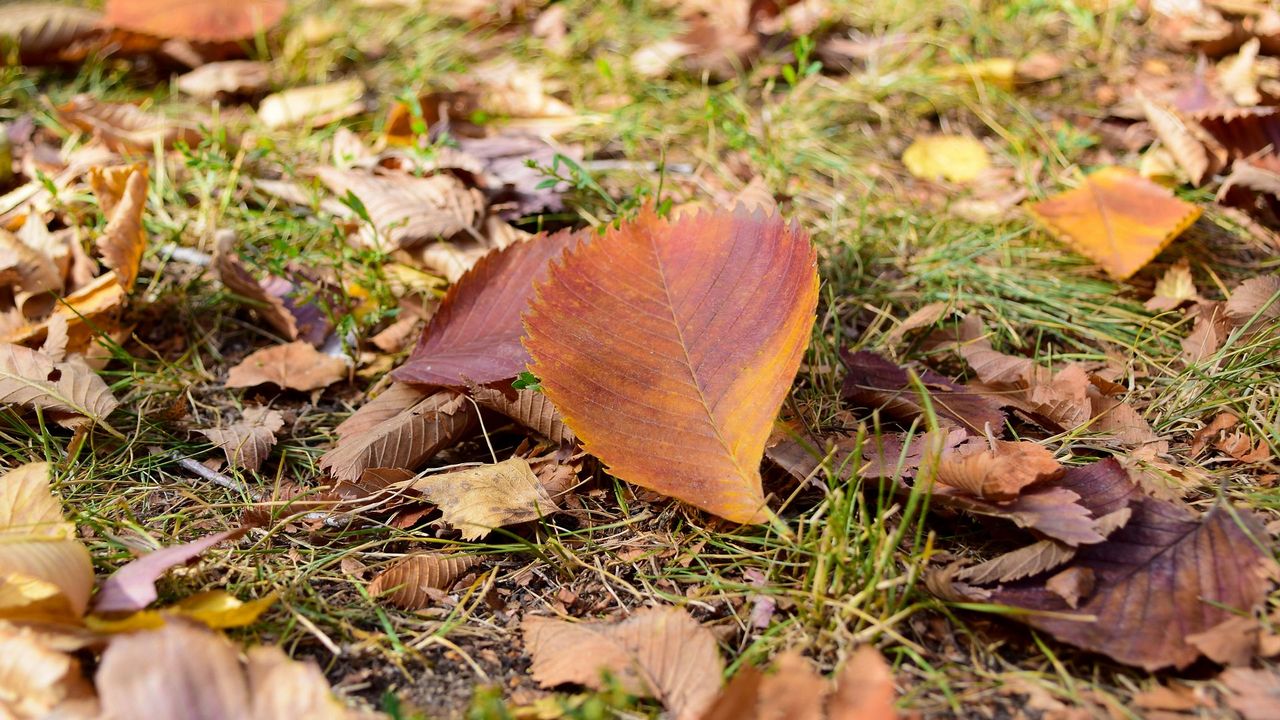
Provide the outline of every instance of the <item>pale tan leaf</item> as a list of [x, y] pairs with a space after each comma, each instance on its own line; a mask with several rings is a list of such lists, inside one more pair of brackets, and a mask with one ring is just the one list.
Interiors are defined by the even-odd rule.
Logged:
[[21, 62], [28, 65], [54, 60], [75, 59], [76, 54], [68, 55], [68, 49], [100, 32], [101, 14], [90, 9], [46, 2], [20, 2], [0, 7], [0, 37], [7, 37], [15, 41]]
[[19, 238], [6, 230], [0, 229], [0, 285], [12, 286], [16, 289], [30, 293], [40, 293], [60, 289], [62, 285], [62, 280], [56, 266], [49, 256], [28, 245]]
[[50, 469], [48, 463], [30, 463], [10, 471], [0, 478], [0, 617], [73, 620], [84, 613], [93, 585], [93, 571], [88, 551], [76, 537], [74, 526], [64, 520], [59, 503], [50, 490]]
[[304, 124], [318, 126], [363, 112], [364, 108], [361, 100], [366, 90], [364, 83], [357, 78], [313, 86], [293, 88], [270, 95], [262, 100], [258, 108], [258, 117], [267, 128], [276, 129]]
[[125, 290], [117, 280], [114, 272], [107, 272], [64, 298], [56, 305], [51, 316], [40, 322], [23, 324], [12, 329], [0, 340], [15, 343], [26, 343], [47, 337], [50, 323], [57, 317], [67, 322], [68, 343], [66, 348], [71, 352], [83, 352], [99, 332], [111, 330], [110, 321], [112, 315], [122, 307], [125, 299]]
[[535, 520], [557, 509], [525, 458], [515, 457], [502, 462], [422, 477], [414, 481], [409, 487], [421, 493], [426, 500], [438, 506], [445, 521], [460, 531], [463, 540], [476, 540], [493, 529]]
[[0, 717], [22, 720], [29, 718], [94, 718], [98, 713], [92, 690], [81, 676], [79, 662], [33, 629], [0, 621]]
[[194, 148], [199, 144], [201, 133], [193, 126], [144, 111], [133, 105], [101, 102], [88, 94], [76, 95], [70, 102], [55, 108], [56, 114], [63, 123], [92, 134], [114, 152], [150, 154], [158, 143], [162, 148], [170, 149], [180, 141]]
[[5, 343], [0, 345], [0, 403], [21, 404], [29, 407], [75, 413], [95, 422], [102, 422], [119, 404], [103, 380], [77, 357], [55, 363], [48, 355], [21, 346]]
[[1070, 567], [1056, 574], [1048, 579], [1045, 584], [1045, 589], [1061, 598], [1071, 609], [1076, 609], [1080, 601], [1092, 593], [1096, 583], [1096, 578], [1092, 569], [1085, 567]]
[[950, 308], [950, 304], [943, 302], [936, 302], [926, 304], [902, 320], [886, 337], [886, 341], [891, 345], [895, 345], [901, 342], [907, 334], [915, 330], [931, 326], [944, 316]]
[[244, 676], [248, 679], [252, 720], [274, 720], [282, 718], [304, 718], [308, 720], [355, 720], [362, 717], [374, 720], [381, 716], [348, 711], [334, 696], [320, 668], [311, 662], [301, 662], [290, 659], [281, 649], [271, 646], [259, 646], [248, 650]]
[[694, 720], [712, 702], [720, 686], [724, 667], [714, 636], [682, 609], [669, 607], [643, 608], [622, 622], [573, 623], [545, 617], [526, 617], [522, 625], [526, 650], [533, 660], [530, 673], [541, 686], [550, 687], [570, 683], [598, 689], [603, 688], [603, 673], [608, 672], [628, 691], [658, 698], [677, 720]]
[[749, 210], [760, 210], [770, 215], [778, 211], [777, 203], [767, 184], [762, 176], [756, 175], [731, 199], [730, 206], [740, 205]]
[[216, 98], [219, 94], [236, 95], [256, 93], [266, 89], [270, 81], [271, 65], [258, 61], [234, 60], [205, 64], [177, 78], [175, 84], [180, 91], [195, 98], [207, 100]]
[[1077, 549], [1053, 540], [1042, 540], [1030, 545], [1001, 555], [979, 564], [963, 568], [956, 572], [953, 577], [976, 585], [983, 585], [1001, 582], [1007, 582], [1035, 575], [1057, 567], [1074, 557]]
[[1190, 365], [1200, 364], [1213, 357], [1222, 346], [1230, 332], [1231, 328], [1226, 315], [1224, 302], [1202, 302], [1196, 307], [1195, 322], [1191, 331], [1181, 342], [1182, 351], [1181, 356], [1184, 362]]
[[69, 325], [64, 315], [55, 314], [47, 320], [47, 335], [39, 351], [48, 357], [56, 363], [62, 362], [65, 358], [69, 339]]
[[1200, 300], [1190, 269], [1190, 262], [1183, 258], [1170, 267], [1162, 277], [1157, 281], [1153, 291], [1153, 296], [1143, 305], [1150, 311], [1163, 312], [1172, 310], [1187, 302], [1192, 302]]
[[1225, 305], [1226, 316], [1235, 324], [1242, 325], [1257, 315], [1263, 324], [1280, 317], [1280, 276], [1272, 275], [1265, 275], [1244, 281], [1234, 290]]
[[577, 440], [572, 431], [563, 421], [561, 414], [544, 394], [535, 390], [493, 386], [474, 386], [469, 389], [470, 395], [483, 407], [499, 412], [555, 442], [566, 444], [572, 444]]
[[269, 383], [288, 389], [307, 391], [323, 388], [345, 379], [349, 369], [343, 359], [322, 353], [305, 340], [286, 344], [267, 347], [254, 352], [230, 370], [225, 384], [227, 388], [249, 387]]
[[1234, 616], [1200, 633], [1188, 635], [1186, 639], [1189, 644], [1195, 647], [1205, 656], [1217, 663], [1229, 666], [1248, 666], [1257, 652], [1261, 631], [1260, 623], [1253, 617]]
[[1149, 124], [1163, 145], [1167, 148], [1192, 184], [1198, 186], [1214, 173], [1221, 169], [1224, 159], [1219, 148], [1199, 127], [1188, 123], [1170, 110], [1144, 96], [1138, 97]]
[[483, 196], [477, 189], [467, 187], [453, 175], [441, 174], [420, 178], [407, 175], [375, 175], [361, 171], [324, 167], [316, 169], [317, 175], [331, 191], [340, 196], [350, 192], [360, 199], [373, 222], [376, 235], [370, 243], [371, 247], [383, 246], [388, 249], [412, 248], [434, 240], [447, 239], [469, 231], [477, 232], [484, 214], [485, 204]]
[[276, 442], [276, 434], [283, 426], [284, 420], [280, 412], [263, 407], [252, 407], [244, 409], [242, 421], [218, 428], [198, 430], [225, 453], [229, 463], [233, 466], [255, 471], [259, 468]]
[[1280, 674], [1272, 669], [1230, 668], [1222, 673], [1220, 678], [1228, 690], [1227, 703], [1246, 720], [1280, 720]]
[[[458, 393], [445, 390], [427, 396], [407, 408], [370, 427], [344, 432], [335, 447], [321, 457], [320, 466], [338, 479], [351, 481], [360, 477], [364, 470], [375, 467], [413, 469], [444, 448], [450, 447], [472, 432], [477, 423], [477, 416], [471, 403]], [[384, 407], [389, 410], [393, 405], [389, 401]]]
[[450, 589], [457, 580], [469, 569], [481, 562], [477, 557], [436, 553], [416, 553], [400, 560], [377, 575], [368, 586], [368, 594], [405, 610], [417, 610], [431, 605], [440, 594]]
[[[95, 168], [90, 171], [90, 183], [109, 222], [96, 242], [96, 247], [101, 254], [105, 265], [115, 271], [117, 280], [126, 291], [131, 290], [138, 274], [141, 260], [148, 240], [142, 224], [142, 217], [146, 202], [147, 186], [147, 169], [144, 163], [125, 168], [105, 169]], [[122, 172], [124, 176], [122, 183], [119, 177]]]
[[1061, 473], [1062, 467], [1048, 450], [1036, 443], [1024, 441], [996, 441], [989, 443], [985, 438], [975, 438], [941, 456], [936, 471], [937, 481], [984, 499], [1008, 500], [1018, 496], [1022, 489], [1030, 485], [1048, 480]]

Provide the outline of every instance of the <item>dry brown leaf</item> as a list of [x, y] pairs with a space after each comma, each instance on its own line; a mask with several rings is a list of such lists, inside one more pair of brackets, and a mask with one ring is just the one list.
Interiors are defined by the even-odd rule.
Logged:
[[642, 608], [627, 619], [616, 623], [573, 623], [550, 618], [527, 616], [522, 623], [526, 651], [533, 659], [530, 674], [543, 687], [572, 683], [598, 689], [603, 689], [603, 673], [608, 672], [629, 692], [657, 698], [677, 720], [695, 720], [710, 705], [719, 689], [724, 666], [714, 636], [682, 609], [669, 607]]
[[1096, 578], [1092, 569], [1085, 567], [1070, 567], [1049, 578], [1045, 584], [1045, 589], [1061, 598], [1072, 609], [1076, 609], [1081, 599], [1089, 596], [1094, 590], [1096, 583]]
[[297, 319], [280, 294], [270, 291], [274, 288], [255, 279], [236, 254], [234, 248], [236, 236], [233, 231], [218, 231], [217, 244], [213, 265], [222, 283], [233, 292], [259, 304], [254, 309], [287, 340], [299, 340], [300, 331]]
[[438, 595], [448, 591], [464, 573], [481, 562], [478, 557], [427, 552], [406, 556], [378, 574], [369, 584], [367, 590], [370, 596], [406, 610], [417, 610], [430, 606], [438, 599]]
[[768, 214], [776, 213], [778, 209], [777, 202], [763, 177], [756, 175], [733, 197], [729, 204], [730, 207], [741, 206], [750, 211], [759, 210]]
[[871, 645], [863, 645], [857, 649], [838, 675], [835, 691], [827, 702], [828, 720], [896, 720], [898, 715], [894, 706], [895, 689], [891, 669], [879, 652]]
[[1171, 266], [1155, 285], [1152, 297], [1143, 304], [1146, 308], [1154, 312], [1165, 312], [1173, 310], [1188, 302], [1196, 302], [1201, 300], [1192, 277], [1189, 261], [1183, 258]]
[[932, 326], [948, 312], [951, 306], [945, 302], [935, 302], [924, 305], [906, 317], [886, 335], [886, 342], [891, 345], [896, 345], [902, 342], [906, 335], [916, 330]]
[[1199, 126], [1184, 120], [1171, 110], [1141, 95], [1139, 101], [1149, 124], [1166, 149], [1170, 152], [1191, 183], [1198, 186], [1223, 167], [1225, 157], [1223, 151]]
[[1193, 457], [1200, 454], [1210, 441], [1222, 432], [1230, 429], [1239, 423], [1239, 418], [1228, 412], [1219, 412], [1210, 423], [1196, 432], [1193, 436], [1188, 453]]
[[[389, 468], [414, 469], [441, 450], [452, 446], [472, 432], [477, 425], [477, 415], [471, 402], [455, 391], [443, 390], [422, 397], [420, 392], [409, 386], [397, 384], [370, 403], [368, 411], [355, 414], [338, 428], [339, 442], [320, 459], [320, 466], [339, 480], [354, 481], [368, 468]], [[420, 399], [412, 400], [416, 393]]]
[[1226, 702], [1246, 720], [1280, 720], [1280, 673], [1270, 669], [1230, 668], [1221, 674], [1220, 679], [1228, 690]]
[[282, 388], [303, 391], [320, 389], [345, 379], [349, 369], [344, 359], [323, 354], [305, 340], [286, 344], [267, 347], [254, 352], [230, 370], [225, 386], [229, 388], [251, 387], [262, 384], [270, 383]]
[[249, 407], [244, 409], [241, 421], [223, 427], [198, 430], [216, 446], [223, 450], [231, 466], [257, 471], [276, 442], [276, 433], [283, 427], [284, 419], [280, 412], [264, 407]]
[[46, 337], [50, 324], [56, 319], [68, 323], [68, 352], [81, 352], [87, 349], [97, 334], [112, 330], [111, 317], [122, 307], [126, 297], [124, 288], [116, 279], [114, 272], [107, 272], [87, 285], [64, 297], [55, 307], [51, 316], [39, 322], [24, 324], [9, 331], [0, 340], [15, 343], [26, 343]]
[[1237, 325], [1243, 325], [1257, 316], [1261, 325], [1280, 318], [1280, 276], [1268, 275], [1245, 280], [1233, 291], [1230, 298], [1225, 304], [1225, 311], [1227, 318]]
[[361, 113], [366, 109], [362, 100], [366, 90], [364, 82], [357, 78], [312, 86], [292, 88], [267, 96], [259, 105], [257, 112], [260, 121], [269, 129], [279, 129], [292, 126], [320, 126]]
[[51, 258], [7, 231], [0, 228], [0, 285], [11, 286], [16, 290], [30, 294], [44, 293], [62, 288], [61, 273]]
[[1097, 263], [1116, 280], [1125, 280], [1141, 269], [1200, 216], [1201, 208], [1176, 198], [1166, 189], [1125, 168], [1107, 167], [1089, 175], [1079, 187], [1031, 205], [1028, 210], [1054, 235]]
[[851, 720], [895, 720], [893, 676], [880, 654], [871, 646], [861, 646], [841, 671], [828, 682], [797, 651], [786, 651], [775, 660], [772, 672], [765, 674], [750, 666], [740, 669], [700, 720]]
[[[842, 384], [841, 397], [864, 406], [880, 408], [893, 417], [906, 420], [925, 414], [922, 402], [911, 385], [907, 371], [896, 364], [874, 353], [866, 351], [850, 352], [846, 350], [841, 353], [842, 360], [848, 371]], [[930, 400], [938, 416], [954, 423], [970, 434], [981, 435], [988, 431], [997, 432], [1004, 427], [1004, 415], [998, 404], [984, 395], [970, 390], [928, 369], [917, 372], [921, 381], [930, 392]]]
[[77, 356], [58, 362], [43, 353], [17, 345], [2, 343], [0, 347], [0, 402], [75, 414], [96, 423], [102, 423], [119, 405], [104, 381]]
[[489, 386], [473, 386], [469, 388], [469, 395], [481, 406], [503, 414], [554, 442], [565, 444], [572, 444], [577, 441], [571, 429], [565, 424], [560, 413], [543, 393], [530, 389], [515, 390], [508, 385], [496, 384]]
[[1049, 480], [1061, 473], [1062, 467], [1048, 450], [1036, 443], [1025, 441], [993, 441], [976, 438], [941, 456], [936, 471], [936, 481], [980, 497], [1000, 501], [1014, 498], [1027, 486]]
[[186, 94], [199, 99], [210, 100], [222, 95], [249, 95], [264, 91], [268, 86], [270, 81], [271, 65], [258, 61], [232, 60], [205, 64], [177, 78], [174, 83], [178, 89]]
[[35, 65], [47, 62], [76, 61], [89, 52], [87, 41], [101, 34], [100, 20], [102, 16], [94, 10], [48, 2], [21, 2], [0, 7], [0, 37], [5, 37], [16, 45], [20, 62], [24, 65]]
[[138, 274], [141, 260], [147, 244], [147, 237], [142, 224], [142, 216], [146, 204], [147, 186], [147, 169], [145, 163], [117, 168], [93, 168], [89, 174], [90, 183], [108, 220], [106, 227], [95, 243], [105, 265], [115, 271], [116, 279], [127, 292], [131, 290]]
[[467, 232], [478, 233], [485, 209], [484, 197], [477, 189], [469, 188], [453, 175], [441, 174], [421, 178], [405, 175], [375, 175], [361, 171], [322, 167], [315, 172], [329, 189], [340, 196], [350, 192], [360, 199], [374, 225], [373, 237], [365, 239], [368, 246], [388, 249], [413, 248], [437, 240], [445, 240]]
[[438, 505], [444, 521], [460, 531], [463, 540], [474, 540], [484, 536], [494, 529], [538, 519], [556, 510], [556, 506], [524, 458], [514, 457], [502, 462], [417, 478], [409, 487], [421, 493], [425, 500]]
[[177, 620], [154, 630], [116, 636], [105, 651], [95, 677], [104, 716], [115, 718], [148, 718], [154, 720], [187, 720], [191, 718], [241, 718], [245, 720], [272, 720], [289, 717], [302, 717], [319, 720], [354, 720], [360, 715], [347, 711], [331, 693], [322, 673], [313, 664], [291, 661], [276, 647], [256, 647], [249, 650], [247, 662], [242, 662], [236, 648], [220, 634]]
[[1246, 666], [1250, 664], [1258, 650], [1261, 627], [1258, 621], [1252, 617], [1237, 617], [1232, 617], [1205, 631], [1187, 636], [1187, 642], [1198, 649], [1202, 654], [1217, 663], [1229, 666]]
[[1001, 555], [979, 564], [963, 568], [954, 573], [953, 578], [977, 585], [985, 585], [1013, 581], [1045, 572], [1061, 565], [1074, 557], [1076, 549], [1063, 543], [1053, 540], [1042, 540], [1033, 544]]
[[170, 149], [180, 141], [193, 148], [199, 144], [201, 133], [195, 127], [143, 111], [134, 105], [101, 102], [88, 95], [77, 95], [69, 102], [54, 109], [63, 123], [92, 134], [114, 152], [148, 154], [159, 144], [163, 149]]
[[77, 538], [74, 525], [65, 521], [60, 503], [50, 490], [51, 472], [48, 463], [30, 463], [11, 470], [0, 478], [0, 619], [19, 619], [73, 622], [84, 614], [93, 585], [93, 570], [88, 550]]
[[20, 627], [0, 620], [0, 717], [22, 720], [38, 718], [84, 718], [97, 717], [98, 711], [91, 688], [81, 675], [80, 663], [71, 655], [51, 643], [47, 637], [28, 627]]
[[1218, 302], [1203, 302], [1197, 305], [1195, 312], [1195, 322], [1191, 331], [1181, 342], [1182, 351], [1181, 356], [1184, 362], [1189, 365], [1196, 365], [1212, 358], [1221, 348], [1231, 331], [1231, 326], [1226, 315], [1224, 303]]

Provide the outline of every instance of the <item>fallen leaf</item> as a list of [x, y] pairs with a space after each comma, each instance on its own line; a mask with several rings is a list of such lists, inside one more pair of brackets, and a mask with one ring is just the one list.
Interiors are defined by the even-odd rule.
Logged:
[[1190, 264], [1184, 257], [1170, 267], [1162, 277], [1156, 282], [1152, 297], [1143, 304], [1146, 308], [1154, 312], [1165, 312], [1173, 310], [1188, 302], [1196, 302], [1201, 300], [1190, 271]]
[[175, 38], [212, 43], [245, 39], [264, 33], [276, 25], [286, 12], [288, 0], [246, 0], [230, 4], [216, 0], [183, 0], [179, 3], [165, 0], [107, 0], [105, 7], [105, 23], [114, 27], [163, 38]]
[[271, 346], [254, 352], [230, 370], [225, 386], [229, 388], [251, 387], [262, 384], [270, 383], [284, 389], [307, 391], [323, 388], [346, 378], [348, 373], [347, 363], [341, 358], [323, 354], [307, 341], [297, 341], [286, 344]]
[[0, 36], [9, 39], [16, 46], [20, 63], [24, 65], [36, 65], [48, 62], [64, 62], [78, 60], [90, 50], [87, 46], [77, 50], [86, 40], [96, 37], [102, 32], [100, 24], [101, 14], [90, 9], [44, 2], [10, 4], [0, 8]]
[[250, 407], [244, 409], [242, 420], [223, 427], [198, 430], [224, 452], [231, 466], [257, 471], [276, 442], [276, 434], [283, 426], [284, 420], [280, 412], [263, 407]]
[[312, 664], [290, 660], [276, 647], [255, 647], [249, 650], [246, 662], [241, 660], [237, 649], [225, 638], [209, 630], [182, 623], [170, 623], [158, 629], [115, 637], [105, 651], [95, 677], [104, 716], [122, 718], [150, 718], [156, 720], [181, 720], [189, 718], [240, 718], [258, 720], [287, 717], [304, 717], [319, 720], [353, 720], [360, 715], [346, 710], [332, 694], [320, 670]]
[[977, 585], [984, 585], [1007, 582], [1037, 575], [1062, 565], [1075, 556], [1076, 548], [1054, 540], [1041, 540], [1030, 545], [1001, 555], [979, 564], [959, 569], [952, 577]]
[[117, 570], [105, 580], [94, 600], [94, 613], [126, 613], [142, 610], [158, 598], [155, 582], [171, 568], [190, 562], [212, 547], [222, 542], [243, 536], [248, 528], [239, 528], [207, 536], [192, 542], [161, 548], [128, 563]]
[[775, 214], [778, 210], [777, 202], [767, 183], [762, 176], [756, 175], [735, 195], [729, 203], [729, 207], [741, 206], [748, 211], [761, 211], [767, 214]]
[[1220, 679], [1227, 689], [1227, 703], [1246, 720], [1280, 720], [1280, 673], [1270, 669], [1230, 668], [1221, 674]]
[[1036, 443], [1025, 441], [989, 441], [976, 438], [942, 455], [935, 470], [937, 481], [981, 498], [1000, 501], [1015, 498], [1026, 486], [1050, 480], [1062, 472], [1062, 467], [1048, 450]]
[[786, 651], [775, 660], [770, 673], [766, 674], [748, 665], [738, 671], [702, 716], [701, 720], [845, 720], [895, 720], [893, 677], [886, 663], [874, 647], [862, 646], [850, 658], [841, 672], [828, 681], [821, 677], [797, 651]]
[[0, 229], [0, 284], [31, 294], [43, 293], [60, 289], [62, 285], [62, 278], [59, 269], [48, 255], [30, 246], [19, 238], [5, 230]]
[[89, 175], [90, 183], [108, 220], [106, 227], [96, 243], [105, 265], [115, 271], [116, 278], [126, 292], [131, 290], [138, 275], [141, 260], [147, 244], [147, 236], [142, 224], [142, 217], [146, 202], [147, 186], [147, 171], [145, 163], [122, 168], [92, 169]]
[[1202, 302], [1197, 305], [1194, 313], [1195, 321], [1191, 331], [1181, 342], [1181, 358], [1187, 365], [1197, 365], [1211, 359], [1221, 349], [1231, 330], [1231, 325], [1227, 318], [1224, 303], [1216, 302]]
[[565, 424], [561, 415], [545, 394], [533, 389], [516, 390], [500, 383], [489, 386], [471, 386], [468, 390], [471, 397], [482, 407], [501, 413], [554, 442], [566, 445], [576, 443], [576, 438], [571, 429]]
[[960, 82], [978, 84], [988, 84], [1009, 91], [1015, 90], [1017, 61], [1012, 58], [996, 57], [980, 59], [972, 62], [941, 67], [934, 70], [934, 77], [942, 81]]
[[1079, 187], [1029, 206], [1030, 212], [1056, 236], [1090, 259], [1100, 264], [1107, 273], [1117, 280], [1127, 279], [1151, 260], [1200, 216], [1202, 208], [1173, 197], [1167, 190], [1124, 168], [1108, 167], [1089, 175]]
[[898, 345], [911, 332], [924, 328], [930, 327], [947, 314], [951, 306], [945, 302], [935, 302], [926, 304], [906, 317], [886, 335], [886, 342], [890, 345]]
[[569, 622], [545, 617], [526, 616], [522, 624], [526, 651], [533, 659], [529, 674], [544, 688], [570, 683], [603, 690], [603, 673], [608, 672], [628, 692], [657, 698], [677, 720], [695, 720], [710, 705], [720, 687], [723, 665], [714, 636], [682, 609], [669, 607], [653, 607], [639, 609], [627, 619], [616, 623]]
[[177, 78], [174, 83], [180, 91], [197, 99], [208, 100], [214, 99], [221, 95], [251, 95], [265, 90], [270, 82], [271, 65], [259, 61], [231, 60], [205, 64]]
[[637, 218], [567, 253], [539, 291], [525, 320], [532, 370], [588, 452], [603, 461], [617, 477], [679, 499], [735, 522], [762, 522], [767, 516], [758, 468], [773, 422], [797, 370], [812, 327], [817, 296], [815, 251], [806, 234], [776, 217], [745, 213], [704, 213], [670, 222], [645, 209]]
[[1244, 281], [1235, 289], [1225, 304], [1225, 314], [1234, 324], [1243, 325], [1257, 316], [1259, 324], [1266, 324], [1280, 317], [1280, 277], [1272, 275], [1253, 278]]
[[439, 507], [444, 521], [459, 531], [464, 540], [474, 540], [486, 535], [493, 529], [536, 520], [556, 510], [556, 506], [524, 458], [514, 457], [503, 462], [419, 477], [408, 487], [422, 494], [423, 498]]
[[902, 156], [903, 163], [912, 175], [927, 180], [945, 179], [952, 182], [962, 183], [974, 180], [990, 167], [990, 159], [982, 143], [967, 136], [933, 135], [915, 139]]
[[417, 610], [430, 606], [436, 600], [432, 591], [442, 593], [449, 590], [466, 571], [480, 563], [480, 557], [434, 553], [415, 553], [401, 559], [377, 575], [369, 584], [367, 590], [370, 596], [405, 610]]
[[[907, 370], [876, 354], [868, 351], [851, 352], [845, 350], [840, 354], [847, 371], [841, 390], [841, 398], [864, 406], [883, 409], [890, 416], [907, 421], [924, 414], [922, 401], [911, 384]], [[917, 373], [922, 383], [930, 393], [930, 400], [937, 415], [953, 422], [970, 434], [982, 435], [989, 430], [997, 433], [1004, 427], [1005, 416], [998, 403], [926, 368]]]
[[373, 237], [365, 242], [371, 247], [388, 249], [411, 248], [471, 231], [476, 232], [484, 214], [485, 206], [483, 195], [476, 189], [467, 187], [456, 177], [446, 174], [433, 175], [423, 178], [405, 175], [373, 175], [362, 171], [323, 167], [315, 171], [329, 189], [339, 195], [354, 194], [364, 206], [373, 224]]
[[279, 129], [295, 126], [320, 126], [358, 114], [366, 110], [362, 100], [367, 88], [359, 78], [353, 78], [319, 85], [293, 88], [269, 95], [260, 102], [257, 111], [258, 119], [269, 129]]
[[9, 471], [0, 478], [0, 618], [62, 621], [74, 621], [84, 613], [93, 587], [93, 569], [88, 550], [76, 537], [74, 525], [65, 521], [60, 504], [50, 489], [51, 473], [49, 463], [29, 463]]
[[163, 149], [172, 149], [179, 141], [193, 148], [198, 146], [202, 135], [195, 127], [144, 111], [132, 104], [102, 102], [89, 95], [74, 96], [68, 103], [54, 108], [59, 121], [85, 132], [90, 132], [112, 151], [121, 153], [150, 154], [158, 143]]
[[67, 652], [53, 646], [41, 632], [0, 621], [0, 711], [4, 717], [19, 720], [30, 718], [87, 718], [99, 716], [92, 689], [82, 676], [80, 662]]
[[223, 590], [214, 590], [199, 593], [187, 597], [170, 606], [141, 610], [119, 617], [91, 614], [84, 618], [85, 625], [92, 631], [109, 634], [128, 633], [159, 628], [172, 623], [196, 622], [213, 629], [224, 629], [248, 626], [257, 621], [260, 616], [276, 602], [277, 597], [274, 592], [256, 600], [242, 601]]
[[397, 384], [338, 427], [339, 442], [321, 457], [320, 466], [339, 480], [355, 481], [368, 467], [416, 469], [426, 460], [470, 434], [477, 425], [477, 415], [471, 402], [457, 392], [445, 390], [427, 394], [403, 384]]
[[[1164, 106], [1140, 95], [1138, 99], [1150, 127], [1192, 184], [1198, 186], [1222, 168], [1226, 160], [1224, 151], [1203, 130], [1198, 124], [1187, 122], [1175, 112]], [[1102, 187], [1100, 194], [1107, 191]], [[1113, 167], [1106, 170], [1118, 170]]]
[[256, 303], [255, 311], [287, 340], [305, 339], [315, 345], [323, 342], [330, 328], [327, 318], [312, 318], [315, 313], [304, 313], [289, 298], [289, 293], [294, 290], [293, 284], [282, 278], [271, 276], [261, 281], [256, 280], [236, 254], [234, 247], [236, 239], [235, 233], [228, 230], [215, 233], [217, 245], [212, 264], [222, 283], [230, 290], [243, 297]]
[[1196, 648], [1200, 653], [1217, 663], [1229, 666], [1248, 666], [1257, 652], [1261, 630], [1260, 624], [1252, 617], [1242, 617], [1237, 616], [1229, 618], [1207, 630], [1186, 636], [1187, 642]]
[[11, 330], [2, 340], [14, 343], [26, 343], [46, 337], [50, 324], [56, 321], [65, 321], [68, 326], [68, 351], [83, 352], [100, 333], [107, 333], [111, 327], [111, 316], [121, 309], [126, 297], [124, 288], [116, 279], [114, 272], [107, 272], [95, 279], [89, 284], [62, 298], [49, 317], [41, 321], [20, 326]]
[[536, 236], [485, 256], [451, 287], [407, 362], [392, 374], [399, 381], [458, 387], [471, 383], [482, 384], [515, 378], [525, 368], [531, 358], [521, 343], [525, 331], [521, 317], [533, 298], [535, 286], [546, 278], [552, 261], [584, 240], [584, 234], [562, 231], [549, 236]]
[[120, 405], [104, 381], [77, 356], [57, 363], [43, 353], [21, 346], [5, 343], [0, 345], [0, 402], [75, 414], [100, 424]]
[[1210, 441], [1222, 432], [1230, 429], [1239, 423], [1239, 418], [1228, 412], [1219, 412], [1209, 424], [1194, 433], [1188, 454], [1193, 457], [1200, 454]]
[[871, 645], [863, 645], [857, 649], [838, 675], [835, 690], [827, 702], [828, 720], [895, 720], [899, 717], [894, 705], [895, 691], [891, 669], [879, 652]]
[[1056, 574], [1048, 579], [1045, 584], [1045, 589], [1060, 597], [1072, 609], [1076, 609], [1081, 599], [1091, 595], [1096, 585], [1096, 577], [1092, 569], [1085, 567], [1071, 567]]

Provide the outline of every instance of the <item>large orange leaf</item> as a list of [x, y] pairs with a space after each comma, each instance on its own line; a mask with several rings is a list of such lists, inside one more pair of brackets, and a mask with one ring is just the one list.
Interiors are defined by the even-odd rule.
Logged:
[[581, 242], [584, 234], [562, 231], [549, 236], [537, 236], [488, 254], [459, 279], [446, 295], [409, 360], [393, 374], [400, 381], [448, 386], [463, 386], [469, 382], [482, 384], [513, 378], [526, 367], [529, 357], [520, 341], [524, 331], [520, 318], [533, 296], [535, 283], [545, 280], [550, 261]]
[[251, 37], [272, 27], [283, 17], [288, 5], [287, 0], [141, 0], [108, 0], [105, 9], [106, 24], [123, 29], [161, 37], [213, 42], [231, 41]]
[[703, 213], [669, 222], [646, 209], [633, 221], [567, 253], [562, 264], [553, 267], [526, 317], [526, 346], [536, 363], [531, 367], [584, 446], [622, 479], [677, 498], [736, 522], [760, 522], [766, 518], [759, 467], [772, 424], [791, 384], [809, 338], [817, 299], [816, 253], [804, 232], [777, 217], [743, 211]]
[[1107, 167], [1088, 176], [1080, 186], [1030, 206], [1030, 212], [1057, 237], [1100, 265], [1111, 276], [1120, 280], [1127, 279], [1153, 259], [1176, 237], [1192, 224], [1201, 215], [1201, 208], [1173, 197], [1166, 189], [1125, 168]]

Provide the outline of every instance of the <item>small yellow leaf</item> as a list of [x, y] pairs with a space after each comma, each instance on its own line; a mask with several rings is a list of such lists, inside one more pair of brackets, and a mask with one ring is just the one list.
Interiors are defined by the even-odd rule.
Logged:
[[985, 59], [970, 63], [942, 67], [933, 72], [936, 79], [944, 81], [965, 81], [985, 83], [1006, 90], [1014, 90], [1017, 63], [1013, 58], [1000, 58]]
[[991, 165], [986, 149], [980, 142], [972, 138], [963, 136], [935, 135], [917, 138], [902, 156], [902, 161], [912, 175], [924, 179], [935, 180], [941, 178], [954, 182], [967, 182], [976, 178]]
[[159, 628], [173, 618], [181, 618], [197, 621], [211, 628], [220, 629], [246, 626], [251, 624], [277, 600], [277, 595], [273, 592], [259, 599], [243, 602], [221, 589], [196, 594], [182, 600], [170, 607], [139, 611], [120, 618], [90, 615], [85, 618], [85, 625], [96, 632], [117, 633]]
[[1202, 208], [1175, 197], [1165, 189], [1126, 168], [1108, 167], [1089, 175], [1079, 187], [1031, 205], [1028, 209], [1052, 234], [1101, 266], [1109, 275], [1118, 280], [1127, 279], [1153, 259], [1175, 238], [1199, 218]]

